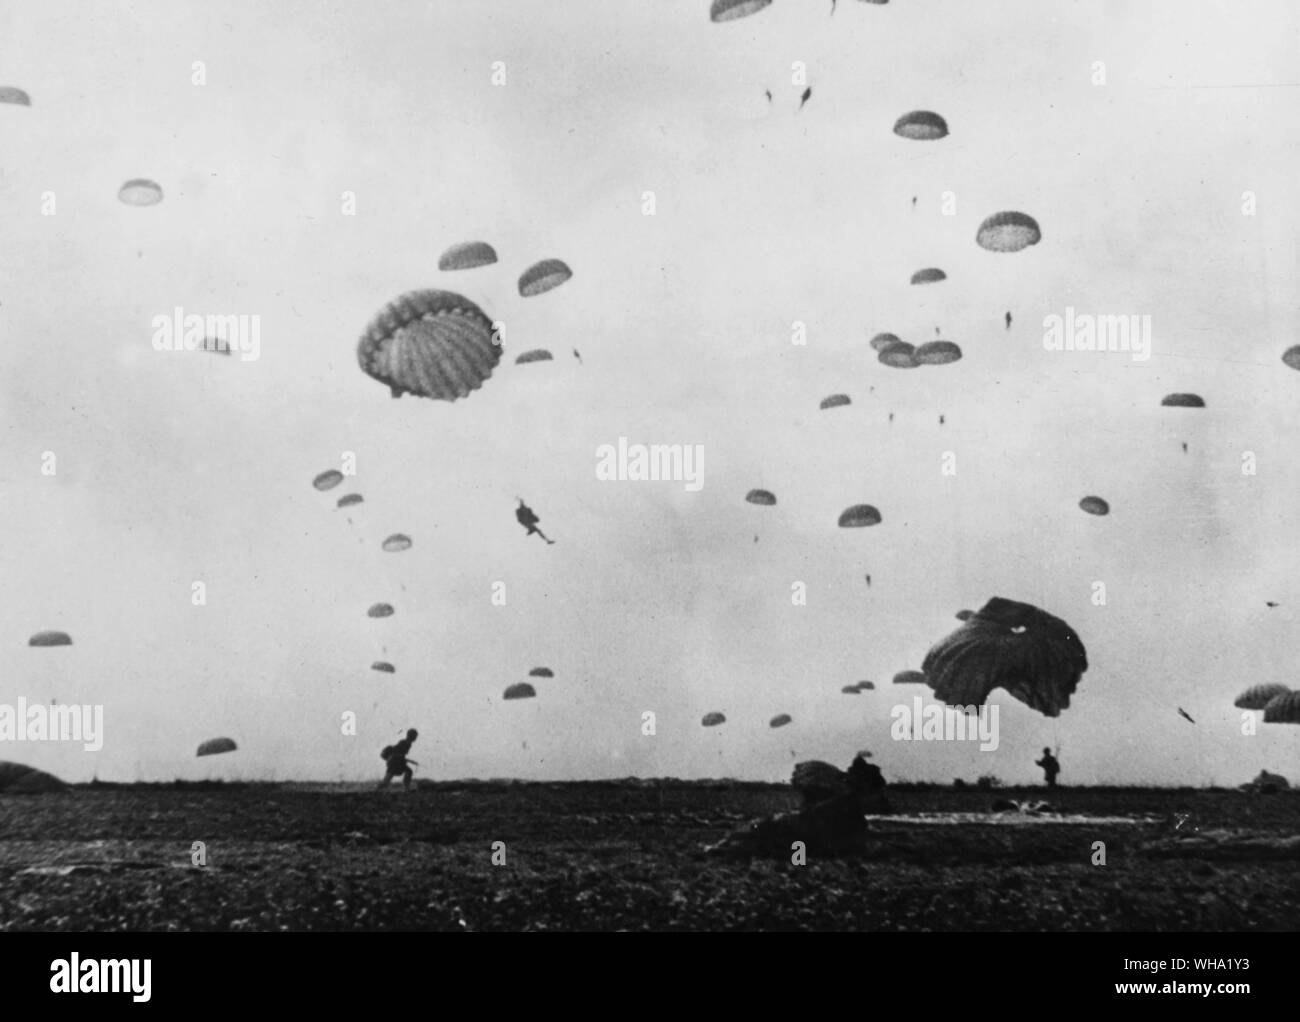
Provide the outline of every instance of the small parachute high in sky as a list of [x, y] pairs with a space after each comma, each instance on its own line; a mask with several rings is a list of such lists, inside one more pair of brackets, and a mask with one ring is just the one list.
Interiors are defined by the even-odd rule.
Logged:
[[545, 361], [549, 361], [553, 360], [551, 353], [544, 349], [534, 349], [523, 353], [518, 356], [515, 361], [516, 364], [525, 364], [533, 362]]
[[370, 618], [386, 618], [392, 616], [395, 612], [394, 608], [389, 604], [385, 603], [376, 603], [370, 607], [367, 613]]
[[554, 675], [553, 671], [547, 667], [535, 667], [528, 673], [532, 677], [539, 677], [552, 678]]
[[875, 690], [875, 686], [873, 682], [869, 680], [864, 680], [856, 683], [856, 686], [859, 691], [871, 691]]
[[1257, 684], [1246, 689], [1237, 697], [1233, 704], [1236, 708], [1252, 710], [1263, 710], [1273, 698], [1289, 693], [1290, 689], [1284, 685], [1274, 683], [1270, 684]]
[[536, 689], [530, 684], [521, 682], [510, 685], [506, 688], [503, 695], [503, 699], [508, 700], [531, 698], [536, 697]]
[[940, 340], [923, 344], [914, 351], [913, 359], [917, 364], [926, 365], [938, 365], [951, 363], [962, 359], [962, 350], [955, 342]]
[[410, 548], [413, 544], [411, 538], [404, 534], [394, 534], [387, 537], [381, 544], [382, 548], [385, 552], [401, 552]]
[[772, 728], [778, 728], [792, 723], [792, 717], [788, 714], [780, 714], [770, 719], [769, 726]]
[[762, 506], [774, 506], [777, 502], [777, 498], [769, 491], [761, 489], [752, 489], [747, 494], [745, 500], [750, 503]]
[[501, 356], [501, 346], [495, 342], [492, 321], [477, 305], [462, 296], [438, 289], [409, 292], [389, 303], [368, 325], [358, 344], [357, 355], [362, 372], [387, 385], [395, 399], [408, 392], [436, 400], [456, 401], [480, 387], [491, 375]]
[[856, 684], [848, 684], [850, 685], [843, 686], [840, 691], [844, 694], [859, 695], [861, 690]]
[[1079, 501], [1079, 507], [1086, 512], [1092, 515], [1099, 516], [1104, 516], [1108, 515], [1110, 511], [1110, 507], [1107, 501], [1102, 498], [1095, 496], [1088, 496]]
[[163, 195], [161, 187], [155, 182], [145, 179], [133, 179], [124, 183], [119, 189], [118, 196], [119, 200], [125, 204], [140, 207], [156, 205], [162, 201]]
[[1161, 402], [1161, 407], [1172, 407], [1205, 408], [1205, 402], [1199, 395], [1188, 393], [1173, 393], [1165, 396]]
[[891, 333], [883, 332], [877, 334], [871, 338], [870, 343], [871, 348], [879, 353], [893, 345], [905, 343], [898, 336]]
[[233, 352], [231, 347], [227, 340], [216, 337], [205, 337], [199, 350], [221, 355], [226, 356], [231, 356]]
[[237, 744], [231, 739], [227, 737], [218, 737], [203, 742], [199, 745], [196, 753], [199, 757], [229, 752], [238, 750]]
[[518, 283], [519, 294], [523, 297], [530, 297], [540, 295], [556, 288], [568, 281], [573, 275], [571, 270], [563, 261], [556, 259], [545, 259], [528, 268], [520, 277]]
[[497, 255], [492, 246], [484, 242], [475, 241], [453, 245], [443, 252], [438, 261], [438, 269], [444, 271], [466, 270], [497, 263]]
[[351, 493], [340, 497], [337, 502], [337, 507], [342, 508], [353, 506], [364, 502], [363, 495], [356, 493]]
[[896, 674], [893, 679], [893, 684], [927, 684], [927, 677], [925, 673], [921, 671], [911, 670], [904, 670]]
[[726, 719], [722, 713], [718, 712], [711, 712], [702, 717], [702, 726], [707, 727], [713, 727], [725, 723]]
[[67, 646], [72, 644], [71, 638], [67, 633], [60, 631], [40, 631], [30, 637], [28, 645], [34, 647], [46, 647]]
[[918, 364], [915, 359], [915, 348], [910, 344], [900, 341], [884, 347], [878, 352], [878, 361], [885, 365], [896, 368], [916, 368]]
[[1055, 718], [1068, 703], [1088, 665], [1084, 646], [1067, 623], [1031, 605], [996, 597], [988, 601], [972, 618], [929, 650], [922, 666], [936, 697], [951, 706], [982, 706], [994, 689], [1001, 688], [1044, 715]]
[[909, 282], [913, 285], [918, 285], [939, 282], [947, 279], [947, 275], [942, 269], [935, 267], [929, 267], [916, 271], [911, 277]]
[[910, 112], [898, 118], [893, 128], [894, 133], [902, 137], [915, 140], [937, 140], [948, 136], [948, 127], [944, 118], [934, 112], [919, 110]]
[[848, 395], [842, 394], [833, 394], [823, 399], [820, 403], [820, 410], [827, 410], [832, 408], [850, 405], [851, 401]]
[[31, 106], [30, 96], [23, 90], [12, 86], [0, 86], [0, 104], [7, 104], [27, 106]]
[[1185, 719], [1192, 724], [1196, 723], [1194, 719], [1181, 707], [1177, 707], [1177, 712]]
[[961, 621], [966, 621], [973, 616], [974, 612], [967, 609], [963, 609], [956, 613], [956, 618]]
[[1282, 362], [1289, 367], [1295, 369], [1300, 370], [1300, 344], [1287, 349], [1282, 356]]
[[371, 666], [372, 670], [384, 673], [395, 673], [395, 667], [391, 663], [379, 661], [375, 661]]
[[850, 507], [839, 515], [838, 524], [840, 528], [853, 528], [874, 526], [880, 524], [882, 520], [880, 513], [875, 507], [867, 504], [861, 504]]
[[977, 232], [976, 240], [979, 246], [989, 251], [1014, 253], [1038, 243], [1041, 239], [1041, 231], [1036, 221], [1026, 214], [1014, 211], [1004, 211], [989, 216], [981, 224]]
[[713, 0], [710, 11], [710, 18], [713, 23], [720, 23], [740, 19], [756, 13], [769, 6], [772, 0]]
[[344, 479], [342, 472], [335, 470], [328, 470], [316, 476], [313, 480], [313, 487], [320, 491], [327, 491], [332, 489], [339, 485]]
[[1273, 697], [1264, 708], [1264, 721], [1268, 723], [1285, 723], [1300, 724], [1300, 691], [1290, 691]]

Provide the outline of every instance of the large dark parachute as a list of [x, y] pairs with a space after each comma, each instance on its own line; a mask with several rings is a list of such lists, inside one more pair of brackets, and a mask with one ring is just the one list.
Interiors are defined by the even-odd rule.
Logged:
[[1276, 695], [1264, 708], [1264, 721], [1270, 723], [1287, 723], [1300, 724], [1300, 691], [1292, 691], [1285, 694]]
[[984, 249], [995, 252], [1016, 252], [1038, 243], [1041, 239], [1041, 231], [1036, 221], [1026, 214], [1014, 211], [1005, 211], [991, 215], [983, 221], [977, 232], [977, 243]]
[[1162, 407], [1176, 407], [1205, 408], [1205, 402], [1199, 395], [1188, 393], [1175, 393], [1164, 396], [1161, 402]]
[[758, 489], [752, 489], [746, 496], [746, 501], [752, 504], [764, 506], [774, 506], [777, 502], [776, 496], [769, 491]]
[[893, 129], [894, 133], [905, 138], [917, 140], [938, 140], [948, 135], [948, 127], [943, 117], [931, 111], [913, 111], [898, 118]]
[[713, 0], [710, 11], [710, 18], [713, 23], [720, 23], [740, 19], [756, 13], [769, 6], [772, 0]]
[[939, 365], [954, 362], [962, 358], [962, 351], [956, 343], [950, 341], [940, 340], [923, 344], [914, 351], [913, 358], [917, 364]]
[[855, 695], [860, 694], [861, 689], [855, 684], [851, 684], [842, 687], [840, 691], [844, 694], [850, 694]]
[[497, 255], [492, 246], [484, 242], [467, 242], [454, 245], [443, 252], [438, 261], [439, 270], [446, 271], [470, 269], [497, 263]]
[[384, 673], [395, 673], [395, 667], [391, 663], [379, 661], [377, 661], [371, 664], [372, 670]]
[[536, 689], [530, 684], [521, 682], [510, 685], [506, 688], [503, 695], [503, 699], [508, 700], [531, 698], [536, 696]]
[[841, 514], [838, 520], [838, 525], [843, 528], [866, 527], [880, 524], [882, 520], [880, 513], [875, 507], [865, 504], [851, 506]]
[[778, 728], [787, 725], [792, 722], [792, 717], [787, 714], [779, 714], [771, 719], [769, 723], [771, 728]]
[[1233, 705], [1238, 708], [1252, 710], [1263, 710], [1272, 699], [1278, 696], [1287, 694], [1290, 690], [1287, 686], [1274, 683], [1269, 684], [1258, 684], [1247, 688], [1236, 699]]
[[572, 277], [572, 271], [563, 261], [556, 259], [545, 259], [528, 268], [520, 277], [518, 283], [519, 294], [523, 297], [529, 297], [539, 295], [558, 287]]
[[29, 640], [29, 646], [38, 647], [51, 647], [72, 645], [72, 640], [67, 633], [59, 631], [41, 631], [31, 636]]
[[1300, 344], [1289, 348], [1285, 351], [1282, 357], [1282, 361], [1289, 367], [1295, 369], [1300, 370]]
[[438, 290], [408, 292], [388, 304], [367, 327], [357, 346], [358, 361], [364, 373], [389, 386], [394, 399], [408, 392], [437, 400], [454, 401], [481, 387], [501, 359], [501, 346], [496, 342], [491, 320], [476, 304], [455, 293]]
[[1084, 646], [1067, 623], [1031, 605], [994, 597], [957, 630], [934, 646], [927, 654], [922, 667], [936, 697], [951, 706], [982, 706], [993, 689], [1001, 688], [1044, 715], [1055, 718], [1067, 705], [1088, 665]]
[[228, 737], [219, 737], [202, 742], [198, 747], [196, 755], [200, 757], [234, 751], [238, 748], [236, 743]]

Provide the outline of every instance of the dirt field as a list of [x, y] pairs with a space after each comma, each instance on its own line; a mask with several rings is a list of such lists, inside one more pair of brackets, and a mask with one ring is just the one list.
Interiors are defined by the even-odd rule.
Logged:
[[[80, 787], [65, 795], [0, 797], [0, 930], [785, 930], [1292, 930], [1300, 920], [1300, 792], [1261, 796], [1214, 790], [1064, 789], [1052, 795], [1053, 807], [1075, 822], [989, 815], [994, 797], [1042, 798], [1044, 791], [890, 788], [890, 798], [902, 819], [871, 819], [871, 837], [862, 855], [836, 860], [719, 860], [702, 849], [750, 819], [797, 806], [788, 786], [659, 782], [524, 784], [466, 782], [376, 793], [357, 786], [313, 785]], [[207, 866], [191, 865], [191, 847], [205, 842]], [[1095, 841], [1105, 842], [1106, 866], [1091, 864]], [[505, 865], [493, 864], [493, 842], [504, 842]], [[1124, 820], [1077, 821], [1078, 814]], [[948, 823], [921, 822], [947, 812]], [[1190, 813], [1177, 831], [1169, 820]]]

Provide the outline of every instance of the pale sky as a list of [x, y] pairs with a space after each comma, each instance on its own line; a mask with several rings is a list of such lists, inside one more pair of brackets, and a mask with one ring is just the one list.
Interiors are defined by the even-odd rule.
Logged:
[[[1252, 682], [1297, 682], [1300, 377], [1279, 358], [1296, 341], [1300, 7], [1277, 2], [847, 1], [782, 0], [742, 22], [710, 24], [707, 0], [467, 0], [438, 3], [86, 3], [16, 0], [0, 9], [0, 82], [30, 92], [32, 107], [0, 106], [0, 699], [104, 705], [104, 750], [42, 743], [0, 751], [70, 779], [366, 779], [382, 772], [378, 749], [415, 725], [421, 777], [786, 776], [795, 759], [847, 760], [867, 747], [890, 779], [1034, 781], [1039, 748], [1060, 743], [1064, 783], [1239, 783], [1265, 767], [1297, 776], [1300, 730], [1272, 725], [1244, 738], [1232, 697]], [[1069, 710], [1049, 721], [1000, 692], [1000, 749], [889, 740], [890, 708], [929, 691], [888, 682], [993, 595], [1038, 604], [1075, 627], [1091, 660]], [[355, 343], [372, 315], [401, 292], [430, 286], [462, 292], [506, 325], [505, 358], [481, 390], [454, 404], [390, 395], [356, 367]], [[153, 351], [152, 317], [175, 309], [260, 316], [258, 360]], [[1078, 313], [1151, 315], [1153, 357], [1043, 350], [1044, 317]], [[596, 480], [596, 447], [629, 442], [704, 445], [706, 485]], [[866, 342], [882, 330], [921, 344], [938, 328], [965, 351], [960, 363], [902, 371], [880, 365]], [[974, 244], [980, 220], [1002, 209], [1024, 210], [1042, 225], [1042, 243], [1010, 256]], [[547, 256], [566, 260], [575, 276], [555, 292], [521, 300], [517, 275]], [[459, 274], [436, 270], [443, 248], [473, 238], [495, 246], [499, 264]], [[936, 143], [899, 139], [891, 125], [913, 108], [941, 112], [951, 135]], [[502, 701], [503, 689], [542, 664], [555, 670], [533, 701]], [[166, 198], [148, 209], [117, 202], [122, 181], [157, 180]], [[556, 546], [525, 536], [513, 517], [515, 495], [526, 497]], [[309, 484], [354, 451], [358, 476], [324, 495]], [[881, 526], [842, 531], [836, 517], [857, 502], [880, 508]], [[239, 752], [196, 761], [194, 747], [215, 734], [235, 738]], [[28, 648], [39, 629], [71, 632], [70, 648]], [[1160, 408], [1171, 391], [1201, 393], [1205, 410]], [[923, 266], [942, 266], [949, 280], [923, 288], [907, 282]], [[515, 354], [548, 347], [555, 362], [514, 366]], [[366, 496], [349, 521], [334, 500], [350, 489]], [[1111, 502], [1105, 519], [1077, 509], [1089, 493]], [[378, 548], [396, 530], [416, 543], [402, 555]], [[760, 485], [778, 494], [774, 509], [743, 502]], [[849, 393], [852, 406], [819, 412], [831, 392]], [[800, 112], [795, 61], [814, 93]], [[850, 698], [839, 688], [864, 678], [878, 690]], [[364, 612], [381, 599], [398, 611], [381, 622]]]

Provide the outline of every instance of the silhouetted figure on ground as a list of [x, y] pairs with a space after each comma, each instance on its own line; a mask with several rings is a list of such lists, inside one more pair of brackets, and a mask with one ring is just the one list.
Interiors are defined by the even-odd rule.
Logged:
[[536, 527], [540, 519], [520, 498], [516, 513], [517, 521], [526, 528], [529, 535], [536, 533], [549, 544], [555, 543], [545, 536], [543, 532]]
[[1060, 772], [1060, 763], [1048, 748], [1043, 748], [1043, 758], [1035, 763], [1044, 770], [1046, 783], [1049, 788], [1056, 788], [1056, 777]]
[[379, 783], [378, 788], [385, 788], [394, 777], [402, 776], [404, 788], [409, 789], [412, 781], [413, 773], [409, 764], [419, 765], [417, 761], [408, 759], [408, 755], [414, 742], [418, 736], [416, 729], [408, 729], [405, 739], [392, 746], [387, 747], [380, 753], [387, 765], [385, 777]]

